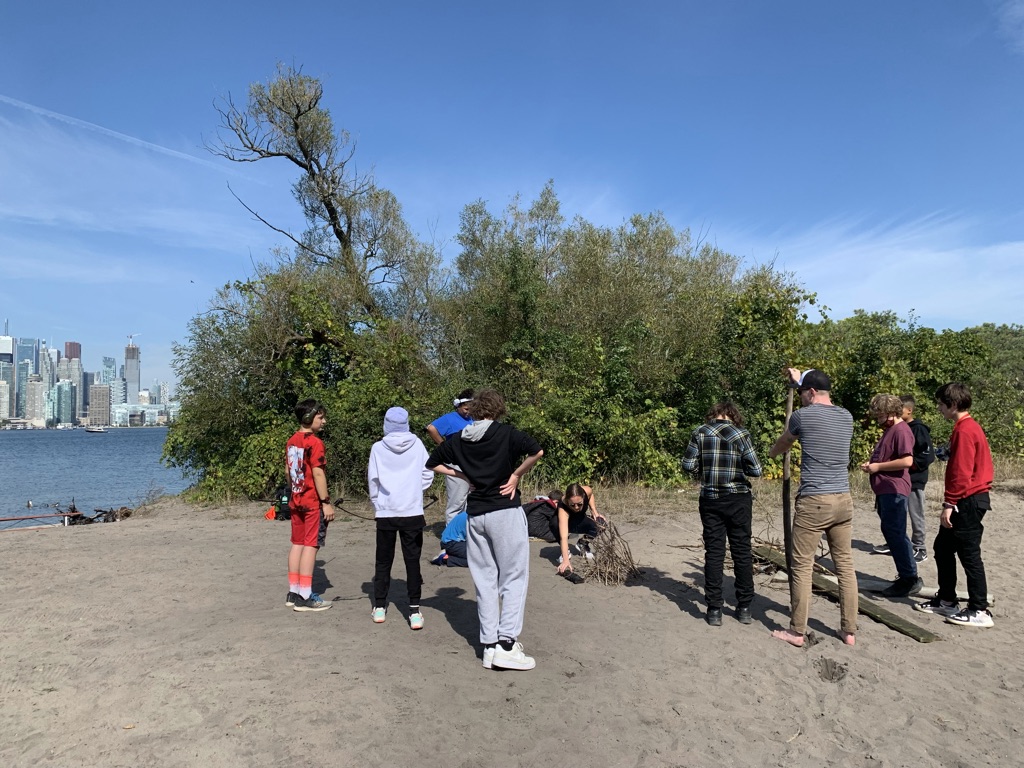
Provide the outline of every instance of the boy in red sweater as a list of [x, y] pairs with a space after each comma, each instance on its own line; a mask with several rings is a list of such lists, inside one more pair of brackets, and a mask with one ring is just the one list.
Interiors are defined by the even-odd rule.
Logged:
[[[954, 422], [945, 477], [944, 503], [940, 519], [941, 526], [933, 546], [938, 575], [938, 593], [934, 599], [914, 606], [918, 610], [945, 616], [946, 622], [965, 626], [986, 628], [994, 626], [993, 618], [988, 610], [986, 577], [981, 555], [984, 516], [991, 507], [989, 493], [993, 480], [993, 465], [990, 449], [984, 432], [969, 413], [972, 402], [971, 392], [963, 383], [953, 382], [939, 388], [935, 394], [938, 410], [943, 417]], [[959, 611], [956, 589], [956, 560], [957, 555], [965, 571], [968, 591], [968, 607]]]

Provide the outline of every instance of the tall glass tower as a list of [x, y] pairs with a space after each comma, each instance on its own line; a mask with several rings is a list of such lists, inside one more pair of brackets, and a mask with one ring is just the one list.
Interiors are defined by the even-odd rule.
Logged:
[[140, 356], [140, 348], [131, 342], [125, 349], [124, 377], [126, 381], [127, 404], [137, 404], [141, 383]]

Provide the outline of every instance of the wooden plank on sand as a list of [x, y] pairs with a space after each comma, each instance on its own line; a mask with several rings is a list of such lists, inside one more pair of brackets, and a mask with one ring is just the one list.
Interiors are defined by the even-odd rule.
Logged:
[[[864, 614], [920, 642], [925, 643], [941, 640], [940, 636], [907, 620], [870, 599], [858, 601], [859, 612]], [[780, 568], [786, 569], [785, 555], [772, 548], [761, 546], [754, 546], [753, 553], [757, 556], [770, 562]], [[814, 588], [827, 593], [838, 599], [839, 595], [838, 585], [816, 573], [812, 573], [812, 584]]]

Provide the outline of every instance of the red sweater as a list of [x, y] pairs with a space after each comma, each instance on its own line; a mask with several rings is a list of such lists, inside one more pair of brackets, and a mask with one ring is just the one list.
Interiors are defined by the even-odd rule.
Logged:
[[944, 498], [946, 502], [955, 504], [967, 497], [977, 493], [988, 492], [991, 488], [994, 472], [990, 449], [985, 434], [980, 426], [970, 415], [965, 415], [955, 423], [950, 440], [949, 449], [950, 456], [946, 470]]

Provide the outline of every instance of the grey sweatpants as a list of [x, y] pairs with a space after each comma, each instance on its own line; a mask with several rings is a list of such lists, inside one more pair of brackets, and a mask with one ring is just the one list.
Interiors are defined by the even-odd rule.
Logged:
[[[453, 518], [466, 507], [467, 498], [470, 491], [470, 484], [459, 478], [445, 475], [445, 485], [447, 502], [445, 512], [445, 523], [450, 523]], [[448, 465], [457, 470], [462, 469], [457, 465]]]
[[924, 489], [914, 489], [911, 493], [908, 499], [908, 509], [912, 530], [912, 546], [914, 550], [926, 549], [925, 528], [924, 499], [925, 501]]
[[492, 644], [503, 638], [514, 640], [522, 632], [529, 575], [529, 542], [525, 512], [521, 506], [469, 516], [467, 530], [467, 555], [470, 572], [476, 591], [481, 643]]

